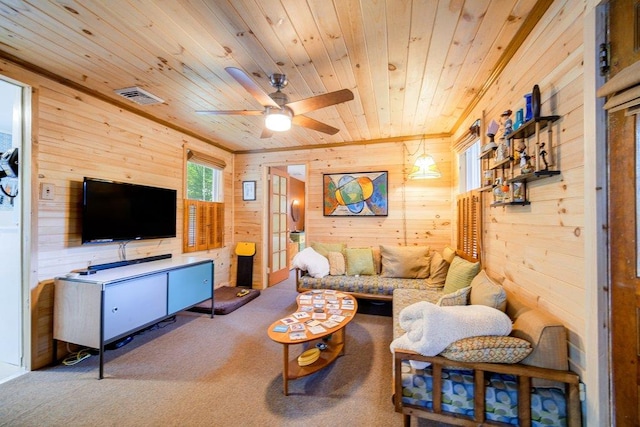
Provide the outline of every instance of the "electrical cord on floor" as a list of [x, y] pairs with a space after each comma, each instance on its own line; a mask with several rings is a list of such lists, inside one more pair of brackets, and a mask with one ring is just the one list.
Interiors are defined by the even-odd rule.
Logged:
[[[70, 355], [65, 358], [61, 363], [67, 366], [71, 366], [76, 364], [88, 358], [92, 355], [91, 349], [85, 348], [75, 352], [70, 352]], [[67, 344], [67, 349], [69, 352], [69, 344]]]
[[[76, 364], [94, 355], [96, 350], [89, 348], [84, 348], [76, 352], [72, 352], [69, 347], [69, 343], [67, 343], [67, 350], [70, 354], [61, 363], [67, 366], [71, 366]], [[176, 322], [176, 315], [172, 316], [172, 317], [165, 319], [142, 330], [134, 334], [133, 336], [137, 335], [141, 335], [147, 332], [152, 330], [161, 329], [170, 325]]]
[[135, 335], [141, 335], [147, 332], [155, 330], [164, 328], [176, 322], [176, 316], [174, 315], [157, 323], [152, 325], [147, 328], [135, 333]]

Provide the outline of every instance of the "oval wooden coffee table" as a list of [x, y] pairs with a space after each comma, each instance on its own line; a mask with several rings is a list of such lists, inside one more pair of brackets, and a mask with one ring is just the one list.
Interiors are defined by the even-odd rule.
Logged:
[[[312, 374], [334, 362], [338, 357], [344, 354], [346, 341], [345, 330], [346, 325], [354, 318], [357, 310], [357, 300], [350, 295], [336, 291], [326, 290], [311, 290], [297, 296], [297, 311], [289, 316], [278, 320], [269, 326], [268, 335], [272, 340], [283, 345], [283, 381], [284, 395], [288, 395], [288, 381]], [[303, 345], [303, 351], [325, 343], [327, 347], [320, 351], [320, 357], [314, 362], [305, 366], [300, 366], [297, 359], [299, 354], [289, 361], [289, 345]]]

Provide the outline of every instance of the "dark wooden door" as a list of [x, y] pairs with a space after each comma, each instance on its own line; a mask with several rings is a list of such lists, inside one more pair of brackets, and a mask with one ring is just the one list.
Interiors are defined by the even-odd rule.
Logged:
[[[640, 350], [639, 342], [640, 284], [637, 265], [637, 220], [636, 207], [638, 191], [636, 184], [636, 147], [640, 142], [640, 119], [636, 115], [626, 116], [624, 110], [609, 114], [609, 216], [611, 268], [611, 362], [612, 418], [617, 426], [640, 426], [639, 406]], [[638, 0], [614, 0], [609, 3], [609, 29], [611, 49], [611, 69], [609, 78], [640, 59], [637, 43], [637, 28]]]

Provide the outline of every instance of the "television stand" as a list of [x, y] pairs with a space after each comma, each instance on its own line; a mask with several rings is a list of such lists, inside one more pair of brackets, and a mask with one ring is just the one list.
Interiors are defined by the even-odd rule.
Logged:
[[171, 258], [173, 254], [165, 254], [147, 257], [137, 259], [117, 261], [116, 262], [106, 263], [89, 266], [86, 270], [89, 272], [93, 271], [97, 271], [120, 267], [137, 264], [155, 261], [167, 259]]
[[[207, 300], [213, 299], [214, 260], [184, 256], [178, 256], [172, 259], [164, 259], [154, 263], [136, 262], [125, 266], [94, 271], [92, 275], [81, 275], [76, 272], [55, 278], [53, 324], [53, 342], [62, 341], [99, 350], [99, 379], [104, 377], [104, 357], [105, 347], [139, 331]], [[57, 363], [56, 344], [54, 344], [54, 363]], [[210, 317], [214, 315], [213, 302]]]

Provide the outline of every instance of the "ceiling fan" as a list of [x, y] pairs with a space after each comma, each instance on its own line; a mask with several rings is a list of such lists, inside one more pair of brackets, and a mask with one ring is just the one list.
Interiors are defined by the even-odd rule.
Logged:
[[296, 125], [332, 135], [338, 133], [339, 129], [303, 115], [305, 113], [355, 99], [353, 94], [348, 88], [320, 95], [297, 101], [289, 102], [287, 95], [280, 91], [288, 84], [285, 74], [274, 74], [270, 76], [270, 83], [277, 91], [270, 94], [265, 93], [244, 71], [234, 67], [228, 67], [224, 69], [263, 106], [265, 110], [197, 110], [197, 114], [226, 115], [265, 115], [265, 127], [260, 138], [270, 138], [273, 131], [285, 131], [290, 129], [292, 123]]

